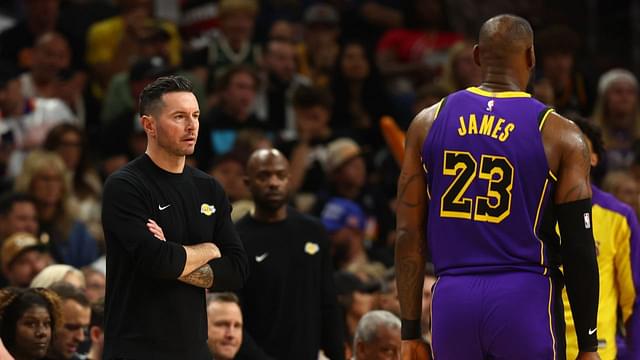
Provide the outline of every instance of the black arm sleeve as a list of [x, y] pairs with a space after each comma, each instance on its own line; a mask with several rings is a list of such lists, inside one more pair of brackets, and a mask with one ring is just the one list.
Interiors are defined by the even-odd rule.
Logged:
[[119, 248], [133, 258], [133, 262], [140, 271], [152, 277], [168, 279], [177, 279], [183, 271], [186, 261], [186, 252], [182, 245], [167, 241], [161, 241], [155, 238], [146, 227], [150, 212], [145, 206], [146, 202], [140, 190], [132, 183], [121, 178], [111, 178], [105, 184], [103, 196], [102, 219], [107, 247], [112, 246]]
[[321, 234], [319, 241], [322, 250], [322, 275], [323, 279], [322, 300], [322, 327], [321, 331], [322, 339], [322, 348], [326, 356], [332, 360], [340, 360], [344, 359], [344, 337], [343, 323], [340, 306], [338, 305], [336, 292], [334, 284], [333, 269], [329, 247], [329, 240], [325, 230], [322, 226], [319, 230]]
[[243, 286], [248, 276], [248, 262], [245, 251], [231, 219], [231, 207], [225, 195], [220, 203], [223, 204], [220, 219], [215, 228], [213, 241], [219, 248], [222, 256], [209, 262], [214, 274], [214, 282], [212, 290], [217, 291], [237, 291]]
[[597, 351], [598, 344], [596, 331], [599, 294], [599, 275], [596, 254], [591, 222], [591, 199], [585, 199], [557, 205], [558, 222], [561, 238], [561, 252], [566, 286], [575, 326], [580, 351]]

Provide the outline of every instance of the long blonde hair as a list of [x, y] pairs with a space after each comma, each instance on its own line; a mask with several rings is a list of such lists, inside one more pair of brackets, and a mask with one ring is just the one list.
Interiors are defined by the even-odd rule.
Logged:
[[[615, 82], [622, 80], [632, 83], [638, 88], [638, 82], [634, 74], [625, 69], [616, 68], [608, 71], [600, 77], [598, 85], [598, 96], [595, 105], [592, 117], [594, 122], [603, 130], [603, 139], [606, 144], [612, 144], [613, 142], [610, 132], [610, 124], [607, 122], [610, 115], [607, 100], [608, 91]], [[640, 107], [637, 101], [635, 113], [635, 118], [631, 132], [635, 138], [640, 139]]]

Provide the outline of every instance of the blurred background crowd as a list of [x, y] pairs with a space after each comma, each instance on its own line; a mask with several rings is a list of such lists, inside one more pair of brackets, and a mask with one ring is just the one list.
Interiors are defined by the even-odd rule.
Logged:
[[[100, 209], [102, 184], [108, 175], [145, 151], [146, 139], [138, 120], [138, 95], [145, 86], [161, 75], [181, 74], [193, 81], [201, 110], [199, 138], [190, 163], [218, 179], [234, 205], [234, 221], [252, 210], [251, 194], [244, 181], [246, 159], [255, 149], [277, 147], [290, 160], [290, 206], [321, 219], [329, 236], [338, 302], [343, 308], [347, 354], [356, 350], [355, 336], [362, 316], [375, 309], [399, 315], [393, 266], [395, 192], [399, 168], [385, 144], [379, 125], [381, 116], [390, 116], [405, 130], [415, 114], [453, 91], [479, 85], [480, 74], [470, 55], [480, 24], [493, 15], [507, 12], [526, 17], [534, 27], [537, 64], [528, 92], [566, 116], [587, 118], [602, 129], [606, 153], [593, 175], [596, 183], [637, 210], [640, 203], [640, 113], [637, 76], [640, 72], [640, 7], [639, 1], [465, 0], [262, 0], [17, 0], [0, 2], [0, 233], [1, 287], [50, 287], [62, 298], [62, 318], [76, 316], [69, 327], [61, 327], [47, 353], [66, 359], [89, 351], [88, 339], [99, 344], [105, 265]], [[54, 312], [47, 291], [22, 291], [1, 299], [35, 301]], [[209, 310], [238, 302], [231, 293], [211, 299]], [[435, 280], [432, 272], [425, 278], [424, 311], [428, 315], [431, 283]], [[398, 333], [398, 326], [383, 313], [372, 313], [370, 322], [386, 323]], [[61, 280], [74, 285], [79, 294], [56, 282]], [[238, 335], [228, 335], [238, 344]]]

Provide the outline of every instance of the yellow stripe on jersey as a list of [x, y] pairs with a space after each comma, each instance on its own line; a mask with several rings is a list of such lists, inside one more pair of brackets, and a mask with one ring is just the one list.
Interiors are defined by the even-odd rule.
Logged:
[[[546, 179], [540, 196], [537, 208], [535, 220], [533, 226], [533, 231], [536, 237], [540, 243], [540, 255], [541, 257], [540, 264], [544, 266], [544, 243], [539, 237], [536, 231], [538, 224], [541, 209], [544, 198], [549, 181], [549, 179]], [[545, 266], [543, 275], [546, 275], [548, 270]]]
[[481, 89], [477, 87], [470, 87], [466, 89], [466, 90], [475, 94], [487, 97], [496, 98], [530, 98], [531, 94], [525, 92], [519, 91], [492, 92]]
[[541, 131], [548, 117], [548, 115], [554, 111], [554, 109], [550, 108], [549, 108], [543, 115], [539, 125], [539, 130]]

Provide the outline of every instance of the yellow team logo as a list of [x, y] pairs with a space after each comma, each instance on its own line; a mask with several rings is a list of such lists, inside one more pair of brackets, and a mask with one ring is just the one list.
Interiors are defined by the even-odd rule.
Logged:
[[307, 242], [304, 249], [307, 254], [312, 255], [316, 254], [319, 250], [319, 248], [318, 244], [310, 242]]
[[214, 205], [210, 205], [205, 203], [204, 202], [201, 206], [200, 212], [205, 215], [208, 216], [210, 216], [216, 212], [216, 209]]

